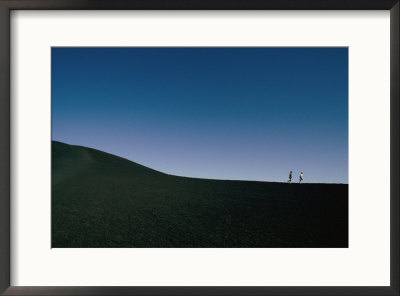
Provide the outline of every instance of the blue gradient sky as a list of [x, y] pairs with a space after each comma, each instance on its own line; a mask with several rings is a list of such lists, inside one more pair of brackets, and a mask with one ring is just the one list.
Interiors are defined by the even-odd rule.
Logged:
[[304, 172], [305, 182], [348, 183], [348, 48], [52, 48], [52, 139], [66, 143], [91, 147], [121, 156], [165, 173], [183, 176], [222, 179], [273, 181], [286, 181], [288, 173], [291, 169], [297, 182], [300, 171]]

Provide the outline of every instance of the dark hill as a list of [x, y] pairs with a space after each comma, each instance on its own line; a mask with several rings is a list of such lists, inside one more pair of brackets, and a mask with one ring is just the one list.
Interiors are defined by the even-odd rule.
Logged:
[[69, 145], [52, 141], [52, 247], [74, 248], [97, 247], [348, 247], [348, 185], [340, 184], [292, 184], [268, 182], [232, 181], [179, 177], [165, 174], [140, 165], [125, 159], [90, 148]]

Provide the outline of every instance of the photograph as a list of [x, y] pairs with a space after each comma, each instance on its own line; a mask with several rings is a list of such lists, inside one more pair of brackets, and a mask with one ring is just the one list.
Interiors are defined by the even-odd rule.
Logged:
[[348, 172], [349, 126], [348, 47], [51, 47], [51, 167], [51, 248], [349, 248], [349, 176]]

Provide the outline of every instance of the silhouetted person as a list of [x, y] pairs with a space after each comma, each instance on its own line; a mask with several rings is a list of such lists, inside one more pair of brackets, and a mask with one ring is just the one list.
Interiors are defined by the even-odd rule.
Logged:
[[304, 175], [302, 171], [300, 174], [299, 181], [300, 184], [303, 180], [303, 177]]
[[289, 174], [289, 178], [288, 182], [291, 183], [292, 179], [292, 172], [291, 170]]

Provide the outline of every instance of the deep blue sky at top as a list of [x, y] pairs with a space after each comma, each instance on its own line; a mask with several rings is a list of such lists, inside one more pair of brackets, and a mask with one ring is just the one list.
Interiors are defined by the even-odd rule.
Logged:
[[183, 176], [224, 179], [272, 181], [286, 181], [288, 173], [292, 169], [296, 181], [301, 170], [307, 182], [348, 183], [348, 48], [52, 48], [52, 139], [66, 143], [91, 147], [127, 158], [133, 161], [166, 173]]

